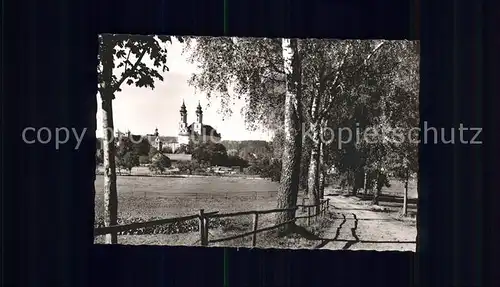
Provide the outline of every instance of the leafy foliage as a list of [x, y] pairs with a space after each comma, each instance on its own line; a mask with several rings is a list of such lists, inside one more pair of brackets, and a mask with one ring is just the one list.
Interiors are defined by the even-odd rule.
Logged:
[[130, 173], [133, 167], [136, 167], [140, 165], [139, 158], [139, 156], [133, 151], [131, 152], [127, 152], [124, 154], [117, 157], [117, 161], [116, 163], [118, 168], [127, 170]]
[[192, 154], [192, 159], [196, 161], [201, 164], [216, 165], [225, 165], [228, 157], [226, 149], [223, 144], [210, 142], [203, 142], [195, 145]]
[[243, 168], [247, 167], [248, 166], [248, 162], [242, 158], [236, 155], [228, 155], [225, 163], [224, 166], [229, 166], [227, 167], [235, 166], [239, 166]]
[[200, 173], [204, 173], [205, 171], [205, 166], [197, 162], [197, 161], [192, 160], [190, 161], [180, 161], [175, 163], [175, 167], [177, 167], [178, 168], [180, 173], [186, 174]]
[[159, 153], [159, 152], [155, 147], [151, 146], [148, 154], [149, 160], [150, 161], [152, 160], [155, 155]]
[[149, 164], [149, 169], [153, 172], [162, 174], [167, 168], [171, 167], [171, 159], [166, 156], [160, 153], [157, 153], [152, 159], [150, 166]]
[[98, 165], [103, 163], [104, 161], [104, 153], [103, 149], [98, 149], [96, 152], [96, 164], [98, 164]]
[[173, 153], [173, 151], [171, 147], [169, 146], [164, 146], [163, 148], [162, 146], [162, 151], [163, 153], [167, 153], [168, 154]]
[[142, 164], [149, 164], [151, 162], [149, 156], [139, 156], [139, 163]]
[[[99, 35], [98, 74], [98, 90], [101, 97], [101, 105], [103, 112], [103, 127], [105, 131], [114, 129], [112, 106], [112, 102], [117, 92], [121, 91], [121, 87], [124, 82], [128, 85], [134, 85], [137, 87], [146, 87], [154, 89], [155, 85], [155, 80], [164, 80], [160, 73], [160, 69], [164, 72], [167, 68], [166, 64], [167, 60], [167, 43], [171, 41], [171, 36], [137, 36], [110, 34]], [[118, 200], [116, 184], [116, 177], [113, 175], [115, 171], [115, 156], [118, 156], [113, 145], [110, 145], [104, 160], [104, 165], [110, 170], [105, 175], [110, 184], [105, 186], [105, 198], [104, 205], [106, 225], [117, 225], [117, 220]], [[106, 243], [116, 243], [117, 239], [116, 234], [106, 235]], [[103, 142], [103, 146], [107, 146], [111, 141], [110, 137], [106, 136]], [[153, 65], [148, 65], [142, 60], [146, 57], [148, 56]]]
[[[121, 91], [121, 85], [124, 83], [138, 87], [145, 87], [154, 89], [155, 80], [163, 81], [163, 77], [160, 72], [168, 71], [167, 62], [167, 50], [168, 44], [172, 40], [170, 36], [151, 36], [120, 34], [105, 34], [99, 36], [100, 46], [100, 52], [98, 56], [100, 62], [98, 66], [99, 78], [99, 86], [104, 88], [105, 84], [110, 85], [112, 94]], [[112, 73], [111, 79], [106, 79], [102, 76], [104, 67], [103, 56], [107, 53], [111, 53], [114, 58], [110, 61], [106, 61], [105, 67], [112, 70], [116, 69], [118, 73]], [[152, 63], [152, 67], [147, 65], [143, 60], [148, 60]], [[181, 42], [184, 40], [180, 37], [175, 37]], [[101, 88], [99, 92], [104, 92]], [[119, 74], [118, 78], [115, 74]]]
[[255, 129], [261, 126], [275, 130], [280, 127], [283, 121], [283, 109], [285, 92], [281, 39], [253, 38], [205, 37], [187, 37], [186, 42], [186, 51], [190, 51], [190, 60], [199, 64], [200, 72], [192, 76], [189, 83], [199, 90], [206, 92], [209, 98], [216, 92], [219, 96], [223, 115], [232, 115], [231, 105], [232, 99], [245, 97], [246, 107], [242, 110], [249, 128]]
[[142, 136], [138, 135], [131, 135], [133, 142], [133, 147], [136, 154], [140, 156], [147, 156], [149, 153], [151, 146], [151, 145], [147, 138], [143, 138]]

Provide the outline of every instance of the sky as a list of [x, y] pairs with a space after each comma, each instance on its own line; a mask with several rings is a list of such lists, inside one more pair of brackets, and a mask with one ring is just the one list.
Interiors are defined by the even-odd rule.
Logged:
[[[188, 125], [196, 120], [195, 111], [199, 101], [203, 109], [203, 123], [214, 127], [221, 135], [223, 140], [270, 140], [272, 134], [263, 130], [259, 131], [248, 131], [240, 111], [245, 105], [244, 99], [239, 100], [235, 99], [233, 103], [233, 112], [231, 116], [222, 117], [220, 110], [220, 101], [214, 93], [208, 101], [205, 93], [197, 92], [187, 82], [191, 75], [197, 71], [196, 65], [189, 63], [186, 55], [182, 53], [182, 44], [174, 39], [172, 44], [168, 44], [167, 65], [169, 70], [162, 73], [165, 81], [156, 81], [154, 90], [147, 88], [139, 88], [123, 84], [121, 92], [117, 92], [113, 101], [113, 117], [115, 129], [124, 132], [130, 130], [132, 134], [138, 134], [142, 135], [154, 133], [156, 127], [161, 136], [178, 136], [178, 124], [180, 120], [180, 109], [183, 99], [186, 105]], [[98, 103], [96, 136], [103, 137], [102, 120], [102, 109]], [[122, 71], [115, 69], [114, 73], [121, 73]], [[100, 104], [100, 96], [98, 92], [97, 99]], [[143, 62], [150, 62], [149, 58]]]

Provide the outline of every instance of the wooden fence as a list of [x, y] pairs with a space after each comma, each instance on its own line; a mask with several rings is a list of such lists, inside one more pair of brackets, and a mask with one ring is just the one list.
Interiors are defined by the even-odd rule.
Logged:
[[[317, 205], [305, 205], [303, 199], [303, 204], [293, 208], [283, 209], [257, 210], [229, 213], [220, 213], [217, 211], [207, 213], [202, 208], [198, 214], [188, 216], [171, 218], [152, 221], [113, 226], [98, 228], [94, 229], [94, 236], [110, 234], [116, 234], [122, 231], [135, 230], [141, 228], [150, 227], [177, 222], [181, 222], [198, 218], [199, 220], [199, 231], [200, 237], [199, 241], [202, 246], [207, 246], [212, 243], [227, 241], [252, 235], [252, 246], [256, 247], [257, 234], [265, 231], [269, 231], [294, 222], [298, 219], [307, 219], [307, 225], [311, 225], [311, 219], [326, 213], [329, 207], [329, 199], [319, 201], [321, 202]], [[210, 218], [223, 218], [236, 217], [245, 215], [253, 215], [253, 227], [252, 231], [223, 238], [209, 240]], [[295, 211], [301, 207], [303, 212], [307, 210], [307, 216], [300, 216], [286, 222], [268, 227], [258, 228], [259, 215], [275, 213], [280, 212]]]

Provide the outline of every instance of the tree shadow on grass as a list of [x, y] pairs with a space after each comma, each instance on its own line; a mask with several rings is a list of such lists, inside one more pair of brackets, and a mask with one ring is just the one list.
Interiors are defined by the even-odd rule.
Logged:
[[[388, 203], [398, 203], [403, 204], [404, 199], [400, 196], [381, 194], [379, 197], [379, 201], [381, 205], [385, 202]], [[373, 199], [373, 195], [369, 194], [358, 194], [357, 196], [360, 200], [365, 201], [370, 201]], [[418, 199], [414, 198], [408, 198], [408, 204], [416, 205], [418, 201]]]
[[355, 240], [350, 241], [346, 242], [346, 243], [342, 249], [342, 250], [346, 250], [358, 242], [360, 242], [360, 240], [356, 233], [356, 229], [358, 228], [358, 219], [356, 215], [357, 214], [352, 213], [354, 220], [354, 226], [355, 227], [351, 228], [351, 233], [353, 237]]
[[382, 244], [391, 244], [395, 243], [406, 244], [416, 244], [416, 241], [387, 241], [365, 240], [361, 240], [358, 236], [356, 232], [360, 220], [381, 220], [379, 219], [359, 219], [354, 213], [354, 225], [351, 229], [351, 233], [354, 239], [352, 240], [342, 239], [338, 239], [340, 232], [347, 220], [346, 216], [342, 213], [342, 221], [337, 228], [335, 234], [334, 238], [327, 238], [321, 237], [311, 232], [304, 227], [296, 225], [293, 227], [293, 232], [308, 240], [321, 241], [314, 249], [319, 249], [325, 246], [331, 242], [345, 242], [345, 244], [342, 248], [342, 250], [347, 250], [355, 244], [359, 243]]

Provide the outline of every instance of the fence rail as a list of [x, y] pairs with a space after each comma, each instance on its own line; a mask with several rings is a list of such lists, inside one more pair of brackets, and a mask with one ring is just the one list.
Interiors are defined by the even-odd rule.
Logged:
[[[296, 222], [299, 219], [307, 219], [307, 225], [310, 225], [312, 218], [325, 214], [329, 207], [329, 199], [324, 200], [320, 200], [320, 203], [316, 205], [310, 205], [302, 204], [292, 208], [282, 209], [257, 210], [229, 213], [220, 213], [216, 211], [206, 213], [203, 208], [196, 214], [187, 216], [163, 219], [151, 221], [104, 227], [94, 229], [94, 236], [110, 234], [117, 234], [118, 232], [125, 231], [177, 222], [180, 222], [199, 218], [199, 227], [200, 239], [198, 240], [202, 246], [207, 246], [211, 243], [215, 243], [232, 240], [245, 237], [252, 235], [252, 246], [256, 247], [257, 235], [259, 233], [276, 229], [284, 225]], [[209, 227], [211, 218], [227, 218], [240, 216], [253, 215], [253, 227], [251, 231], [240, 234], [222, 238], [213, 239], [209, 240]], [[307, 208], [307, 215], [295, 217], [292, 220], [271, 226], [258, 228], [259, 215], [298, 210], [300, 207], [304, 212]]]

